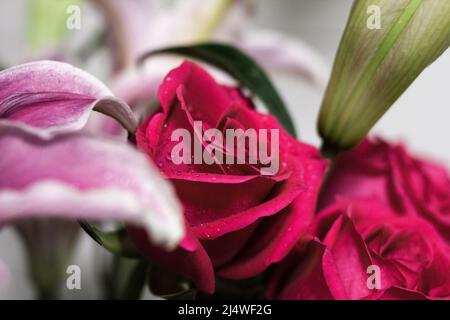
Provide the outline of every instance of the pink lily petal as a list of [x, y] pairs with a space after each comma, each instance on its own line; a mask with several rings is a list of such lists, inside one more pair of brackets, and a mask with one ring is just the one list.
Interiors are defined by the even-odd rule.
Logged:
[[179, 0], [170, 2], [158, 0], [92, 0], [93, 4], [97, 6], [100, 13], [104, 15], [107, 26], [111, 34], [111, 50], [113, 57], [115, 71], [120, 70], [134, 64], [137, 58], [150, 50], [168, 46], [186, 44], [204, 41], [216, 34], [222, 38], [230, 38], [241, 26], [236, 23], [236, 18], [241, 18], [246, 7], [243, 3], [248, 5], [247, 1], [234, 1], [214, 0]]
[[328, 79], [329, 71], [325, 64], [318, 54], [309, 46], [305, 43], [297, 39], [271, 31], [257, 30], [249, 30], [245, 31], [241, 31], [239, 38], [235, 43], [267, 70], [272, 71], [278, 71], [301, 76], [309, 82], [321, 89], [325, 87]]
[[[115, 95], [120, 98], [133, 107], [133, 111], [136, 113], [136, 106], [145, 104], [147, 106], [155, 107], [159, 104], [155, 103], [159, 86], [160, 86], [168, 72], [179, 66], [181, 60], [177, 57], [155, 57], [147, 61], [141, 66], [128, 68], [117, 74], [111, 81], [111, 88]], [[148, 116], [148, 113], [143, 116]], [[152, 110], [146, 110], [150, 112]]]
[[153, 30], [158, 17], [162, 10], [160, 1], [150, 0], [136, 0], [132, 1], [126, 0], [93, 0], [92, 2], [105, 17], [107, 27], [112, 35], [111, 43], [114, 63], [114, 68], [117, 70], [133, 63], [137, 54], [146, 48], [148, 44], [149, 35]]
[[131, 224], [144, 227], [155, 242], [172, 248], [182, 239], [184, 232], [184, 224], [180, 207], [170, 186], [151, 166], [145, 156], [129, 145], [113, 140], [92, 137], [84, 132], [60, 134], [50, 139], [46, 139], [29, 132], [16, 122], [4, 121], [0, 123], [0, 191], [0, 225], [6, 223], [34, 216], [57, 217], [72, 219], [101, 220], [123, 220]]
[[12, 121], [19, 122], [24, 129], [42, 137], [50, 138], [57, 133], [79, 130], [85, 125], [92, 109], [113, 117], [121, 123], [127, 130], [134, 132], [136, 128], [136, 121], [128, 105], [113, 96], [110, 90], [97, 79], [85, 72], [68, 64], [52, 61], [39, 61], [23, 64], [0, 72], [0, 121]]

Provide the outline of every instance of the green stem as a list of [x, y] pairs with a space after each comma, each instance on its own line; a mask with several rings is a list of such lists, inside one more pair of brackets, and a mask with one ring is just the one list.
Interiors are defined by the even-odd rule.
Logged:
[[59, 289], [64, 282], [65, 270], [71, 258], [79, 232], [79, 226], [75, 222], [55, 219], [43, 219], [37, 220], [33, 219], [29, 219], [18, 222], [15, 229], [19, 234], [23, 244], [28, 264], [28, 270], [31, 282], [33, 283], [37, 298], [46, 300], [59, 298]]
[[107, 278], [106, 289], [107, 299], [122, 300], [136, 300], [141, 297], [146, 281], [147, 270], [148, 266], [147, 262], [141, 259], [133, 259], [116, 256], [114, 258], [112, 271]]
[[333, 161], [342, 150], [338, 148], [335, 147], [329, 143], [325, 141], [322, 145], [320, 149], [320, 152], [323, 157]]
[[203, 27], [199, 33], [198, 38], [201, 39], [206, 40], [210, 38], [217, 28], [217, 27], [223, 19], [231, 6], [231, 0], [220, 0], [217, 4], [209, 18], [205, 19], [205, 23]]

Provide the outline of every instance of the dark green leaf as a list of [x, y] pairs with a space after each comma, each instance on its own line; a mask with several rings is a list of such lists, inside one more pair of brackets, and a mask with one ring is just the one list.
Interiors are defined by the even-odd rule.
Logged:
[[115, 256], [110, 274], [107, 274], [105, 280], [105, 289], [107, 289], [107, 294], [106, 298], [109, 300], [133, 300], [140, 299], [145, 286], [148, 266], [147, 262], [142, 259], [133, 259], [119, 256]]
[[135, 258], [133, 257], [140, 257], [128, 236], [126, 229], [122, 227], [117, 230], [108, 232], [103, 231], [91, 224], [85, 221], [79, 221], [80, 225], [87, 234], [100, 245], [112, 253], [123, 256], [128, 257]]

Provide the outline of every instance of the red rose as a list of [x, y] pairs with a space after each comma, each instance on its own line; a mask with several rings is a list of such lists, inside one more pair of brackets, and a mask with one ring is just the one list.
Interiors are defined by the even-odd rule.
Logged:
[[340, 196], [381, 201], [400, 215], [419, 216], [431, 222], [448, 241], [450, 241], [450, 178], [445, 168], [428, 161], [412, 157], [402, 145], [391, 145], [379, 139], [377, 140], [367, 140], [351, 152], [345, 153], [338, 157], [333, 170], [327, 181], [320, 203], [321, 209], [332, 203], [336, 197]]
[[[217, 84], [211, 76], [200, 67], [190, 62], [184, 62], [181, 66], [169, 73], [160, 87], [158, 96], [161, 108], [141, 125], [136, 135], [138, 147], [142, 150], [155, 162], [166, 177], [171, 180], [184, 207], [187, 235], [176, 252], [168, 253], [152, 246], [143, 231], [131, 230], [131, 234], [138, 249], [148, 258], [193, 280], [198, 289], [210, 293], [214, 291], [215, 272], [224, 278], [239, 279], [255, 276], [265, 270], [270, 264], [280, 261], [290, 250], [306, 230], [310, 223], [315, 209], [318, 192], [327, 163], [320, 156], [317, 149], [299, 142], [287, 134], [274, 117], [256, 112], [251, 101], [243, 96], [240, 90]], [[272, 175], [265, 175], [261, 164], [215, 164], [174, 163], [173, 150], [179, 142], [171, 140], [174, 130], [185, 129], [194, 139], [203, 140], [195, 121], [201, 121], [200, 132], [214, 127], [224, 134], [227, 129], [277, 130], [279, 134], [279, 171]], [[271, 132], [265, 143], [272, 143]], [[250, 150], [245, 149], [246, 157]]]
[[319, 214], [314, 229], [315, 238], [292, 252], [284, 261], [277, 266], [271, 277], [267, 293], [270, 298], [277, 299], [450, 299], [450, 247], [430, 223], [422, 218], [401, 216], [378, 202], [341, 200]]

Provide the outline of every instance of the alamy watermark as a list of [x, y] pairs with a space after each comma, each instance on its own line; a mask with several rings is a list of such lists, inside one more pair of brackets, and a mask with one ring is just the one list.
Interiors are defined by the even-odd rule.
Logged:
[[202, 121], [194, 121], [193, 138], [189, 130], [181, 128], [174, 130], [171, 135], [171, 142], [178, 142], [172, 149], [170, 157], [173, 163], [177, 165], [184, 164], [205, 164], [209, 165], [216, 164], [225, 165], [242, 164], [259, 165], [261, 175], [274, 175], [278, 173], [279, 169], [279, 129], [245, 129], [226, 129], [224, 134], [220, 130], [213, 128], [208, 129], [203, 132], [203, 126]]
[[81, 28], [81, 7], [77, 5], [68, 5], [66, 9], [66, 13], [68, 16], [66, 20], [66, 28], [69, 30], [80, 30]]
[[366, 271], [369, 276], [366, 282], [367, 288], [371, 290], [380, 290], [381, 288], [381, 270], [379, 266], [375, 265], [372, 265], [368, 266]]
[[379, 6], [375, 5], [369, 5], [367, 8], [367, 13], [369, 16], [366, 23], [367, 28], [371, 30], [378, 30], [382, 28], [381, 23], [381, 9]]
[[69, 265], [66, 270], [66, 274], [70, 275], [66, 278], [66, 288], [69, 290], [81, 290], [81, 268], [77, 265]]

